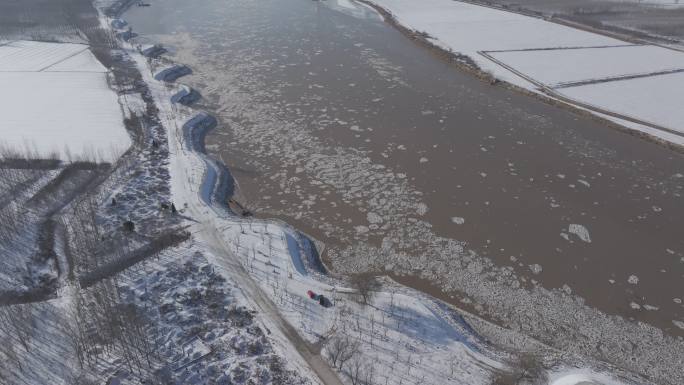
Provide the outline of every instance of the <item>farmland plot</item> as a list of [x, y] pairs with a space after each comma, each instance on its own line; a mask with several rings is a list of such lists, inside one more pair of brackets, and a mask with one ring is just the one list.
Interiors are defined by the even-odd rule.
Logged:
[[4, 144], [12, 148], [24, 148], [35, 149], [42, 158], [54, 154], [63, 159], [88, 157], [111, 162], [130, 146], [130, 139], [124, 127], [121, 110], [116, 95], [108, 86], [106, 68], [99, 63], [85, 45], [16, 41], [0, 45], [0, 83], [4, 85], [0, 96], [0, 115], [3, 123], [0, 129]]

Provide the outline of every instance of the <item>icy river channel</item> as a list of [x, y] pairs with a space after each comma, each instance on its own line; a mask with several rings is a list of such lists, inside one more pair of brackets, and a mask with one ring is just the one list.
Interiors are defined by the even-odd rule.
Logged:
[[172, 58], [193, 68], [193, 74], [181, 80], [201, 92], [200, 107], [215, 115], [221, 123], [207, 138], [207, 151], [226, 163], [239, 184], [236, 199], [262, 217], [281, 218], [325, 244], [322, 259], [337, 273], [373, 272], [390, 274], [398, 280], [513, 327], [529, 322], [540, 338], [562, 338], [551, 335], [563, 314], [572, 314], [580, 322], [596, 323], [597, 335], [637, 319], [674, 336], [684, 336], [684, 154], [611, 128], [603, 123], [499, 86], [492, 86], [458, 70], [397, 31], [370, 8], [343, 0], [314, 1], [308, 0], [154, 0], [151, 7], [132, 7], [124, 16], [143, 41], [166, 44]]

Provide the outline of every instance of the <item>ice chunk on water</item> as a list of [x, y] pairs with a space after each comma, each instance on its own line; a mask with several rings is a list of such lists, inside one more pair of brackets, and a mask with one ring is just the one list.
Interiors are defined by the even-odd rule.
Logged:
[[578, 224], [570, 224], [568, 230], [569, 233], [574, 234], [583, 241], [591, 244], [591, 240], [590, 235], [588, 230], [585, 226]]
[[368, 214], [367, 212], [367, 221], [372, 224], [382, 223], [383, 221], [382, 217], [379, 215], [373, 212], [369, 212]]
[[539, 274], [541, 273], [543, 269], [541, 265], [537, 264], [531, 264], [533, 265], [529, 265], [529, 267], [533, 274]]
[[452, 216], [451, 221], [456, 224], [461, 225], [465, 223], [465, 219], [461, 217], [453, 217]]

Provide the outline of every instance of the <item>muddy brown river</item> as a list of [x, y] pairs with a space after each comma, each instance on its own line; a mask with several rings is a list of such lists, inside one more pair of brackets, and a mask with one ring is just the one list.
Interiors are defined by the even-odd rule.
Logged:
[[[322, 2], [307, 0], [154, 0], [151, 7], [134, 7], [124, 15], [143, 41], [162, 42], [171, 49], [170, 57], [193, 68], [194, 74], [181, 80], [204, 94], [199, 107], [214, 113], [222, 122], [206, 141], [208, 150], [227, 164], [240, 186], [235, 198], [261, 216], [281, 218], [324, 243], [323, 259], [337, 273], [386, 272], [409, 284], [499, 320], [526, 309], [557, 323], [559, 314], [586, 312], [588, 319], [605, 324], [591, 309], [599, 309], [602, 318], [614, 315], [651, 324], [673, 335], [684, 335], [684, 155], [617, 130], [598, 121], [495, 85], [490, 85], [452, 67], [384, 22], [372, 9], [343, 0]], [[541, 307], [558, 306], [549, 316]], [[541, 304], [539, 292], [554, 305]]]

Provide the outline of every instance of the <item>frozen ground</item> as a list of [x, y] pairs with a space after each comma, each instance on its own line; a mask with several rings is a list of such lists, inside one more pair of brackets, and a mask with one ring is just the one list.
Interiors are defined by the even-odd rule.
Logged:
[[[49, 384], [100, 383], [129, 385], [147, 382], [170, 384], [312, 384], [291, 368], [282, 357], [276, 354], [264, 330], [250, 309], [240, 288], [222, 278], [217, 270], [207, 262], [206, 255], [192, 242], [166, 250], [155, 258], [137, 265], [112, 280], [106, 280], [86, 290], [77, 291], [73, 286], [64, 288], [59, 299], [39, 303], [0, 308], [0, 317], [21, 315], [31, 325], [13, 336], [4, 333], [18, 328], [5, 324], [0, 330], [4, 348], [0, 368], [4, 384]], [[111, 329], [102, 327], [103, 322], [119, 323], [139, 330], [118, 335], [110, 334]], [[141, 371], [131, 364], [137, 360], [149, 360], [151, 367]], [[78, 341], [78, 330], [92, 330], [86, 341]], [[90, 348], [87, 353], [74, 348], [83, 342]], [[114, 295], [119, 298], [119, 303], [107, 303]]]
[[[589, 82], [628, 75], [644, 75], [666, 70], [681, 70], [684, 62], [684, 53], [655, 46], [616, 48], [628, 44], [621, 40], [524, 15], [457, 1], [441, 0], [431, 0], [418, 2], [409, 0], [374, 0], [373, 2], [393, 15], [399, 23], [414, 31], [427, 34], [430, 40], [444, 49], [470, 57], [483, 70], [491, 73], [496, 77], [535, 92], [539, 92], [542, 85], [557, 85], [568, 82], [584, 81]], [[644, 98], [638, 111], [631, 110], [631, 101], [614, 94], [607, 95], [601, 88], [594, 95], [591, 88], [565, 102], [575, 103], [596, 113], [608, 113], [612, 120], [680, 144], [684, 144], [684, 136], [676, 134], [684, 131], [684, 127], [681, 123], [682, 112], [672, 112], [669, 107], [658, 102], [672, 98], [671, 89], [680, 87], [664, 87], [656, 80], [649, 90], [656, 100]], [[543, 91], [554, 98], [559, 95], [547, 86]], [[619, 81], [629, 83], [634, 79], [622, 79]], [[515, 51], [491, 53], [487, 51]], [[624, 123], [630, 120], [638, 125]], [[633, 111], [628, 115], [623, 115], [626, 111]], [[679, 85], [679, 79], [675, 79], [675, 84]], [[572, 48], [588, 48], [578, 50]]]
[[4, 144], [13, 148], [35, 149], [42, 157], [49, 157], [53, 154], [62, 159], [75, 159], [84, 158], [111, 161], [115, 159], [129, 147], [131, 142], [123, 122], [121, 108], [118, 103], [117, 96], [108, 86], [107, 69], [100, 64], [85, 45], [19, 41], [13, 41], [0, 45], [0, 83], [3, 87], [0, 93], [0, 114], [2, 121], [1, 133]]

